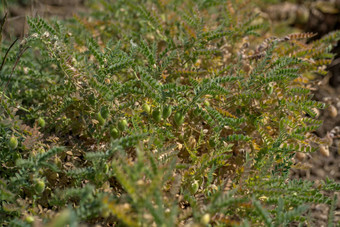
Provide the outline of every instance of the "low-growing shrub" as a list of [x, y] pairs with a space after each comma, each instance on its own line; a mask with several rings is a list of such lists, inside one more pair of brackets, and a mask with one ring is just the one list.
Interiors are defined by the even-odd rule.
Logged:
[[[220, 1], [191, 0], [187, 1], [106, 1], [94, 2], [91, 16], [75, 16], [73, 20], [48, 22], [40, 18], [27, 18], [31, 33], [9, 51], [8, 45], [2, 44], [1, 55], [4, 63], [0, 77], [4, 90], [1, 95], [0, 131], [1, 224], [19, 226], [43, 223], [52, 226], [75, 226], [79, 223], [130, 226], [208, 226], [283, 226], [296, 223], [314, 225], [309, 210], [309, 205], [323, 203], [334, 209], [336, 198], [325, 195], [340, 189], [340, 185], [328, 179], [318, 185], [305, 180], [289, 180], [289, 170], [297, 164], [293, 157], [296, 152], [312, 153], [322, 141], [312, 133], [321, 123], [316, 117], [315, 108], [324, 108], [325, 104], [311, 100], [310, 88], [313, 80], [325, 74], [325, 66], [333, 57], [329, 50], [340, 37], [340, 32], [335, 32], [317, 41], [305, 43], [314, 33], [289, 34], [283, 37], [270, 36], [270, 24], [252, 11], [253, 3], [249, 1]], [[329, 223], [334, 222], [330, 212]]]

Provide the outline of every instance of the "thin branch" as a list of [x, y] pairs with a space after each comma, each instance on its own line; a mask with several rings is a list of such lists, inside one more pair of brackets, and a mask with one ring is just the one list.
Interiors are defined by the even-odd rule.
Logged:
[[13, 67], [10, 75], [6, 85], [5, 86], [4, 91], [5, 91], [10, 81], [14, 71], [20, 59], [23, 54], [29, 47], [26, 47], [20, 51], [17, 58], [15, 63]]
[[2, 61], [0, 68], [0, 73], [2, 69], [7, 58], [7, 56], [9, 52], [14, 45], [18, 40], [20, 38], [16, 38], [16, 39], [7, 50], [5, 55]]

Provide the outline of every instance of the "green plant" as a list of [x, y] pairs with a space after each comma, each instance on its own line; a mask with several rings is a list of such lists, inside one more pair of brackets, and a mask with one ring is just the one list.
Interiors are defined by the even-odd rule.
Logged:
[[[258, 23], [251, 10], [254, 3], [243, 1], [146, 1], [142, 4], [138, 1], [95, 1], [92, 13], [88, 16], [77, 16], [68, 22], [56, 21], [47, 22], [40, 18], [28, 18], [31, 34], [8, 54], [8, 59], [1, 73], [0, 80], [10, 88], [1, 93], [1, 108], [5, 110], [1, 116], [1, 178], [1, 220], [3, 225], [22, 224], [26, 217], [25, 210], [47, 223], [74, 224], [78, 222], [134, 226], [178, 226], [187, 224], [233, 226], [283, 226], [296, 222], [313, 225], [313, 219], [308, 216], [309, 204], [322, 203], [334, 206], [334, 201], [325, 195], [324, 191], [331, 193], [340, 189], [340, 185], [327, 179], [316, 188], [311, 181], [289, 180], [289, 172], [294, 164], [293, 156], [298, 152], [308, 153], [317, 149], [312, 145], [324, 142], [311, 133], [321, 124], [312, 108], [324, 108], [325, 104], [311, 100], [308, 82], [325, 73], [324, 67], [333, 57], [329, 48], [339, 40], [340, 32], [335, 32], [317, 41], [305, 43], [314, 33], [291, 34], [281, 37], [265, 38], [270, 31], [268, 22]], [[37, 207], [60, 212], [59, 216], [40, 213]], [[18, 139], [16, 146], [8, 144], [9, 134]], [[4, 48], [0, 54], [4, 58], [8, 49]], [[39, 123], [41, 115], [48, 124]], [[34, 127], [36, 118], [40, 127]], [[20, 110], [15, 109], [20, 101]]]

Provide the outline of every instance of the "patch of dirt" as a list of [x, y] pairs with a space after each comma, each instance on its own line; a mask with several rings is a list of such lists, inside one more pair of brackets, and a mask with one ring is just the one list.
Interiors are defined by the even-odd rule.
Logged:
[[[61, 19], [65, 19], [70, 18], [75, 14], [77, 14], [86, 11], [85, 0], [32, 0], [27, 3], [27, 1], [20, 0], [17, 4], [9, 4], [7, 20], [5, 24], [4, 31], [5, 37], [22, 37], [28, 32], [28, 27], [26, 21], [26, 16], [32, 16], [34, 17], [39, 16], [43, 18], [52, 17], [56, 17]], [[4, 15], [0, 15], [2, 19]]]

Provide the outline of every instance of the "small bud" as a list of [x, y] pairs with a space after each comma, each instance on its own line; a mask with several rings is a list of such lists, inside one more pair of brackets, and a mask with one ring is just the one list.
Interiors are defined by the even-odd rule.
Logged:
[[20, 42], [20, 46], [23, 46], [27, 44], [27, 40], [25, 39], [24, 39]]
[[320, 153], [325, 157], [329, 157], [329, 150], [328, 146], [326, 146], [320, 145], [319, 150]]
[[40, 36], [36, 33], [35, 33], [31, 35], [31, 37], [36, 38], [38, 38]]
[[48, 33], [47, 31], [43, 33], [43, 37], [46, 38], [48, 38], [50, 36], [49, 31]]

